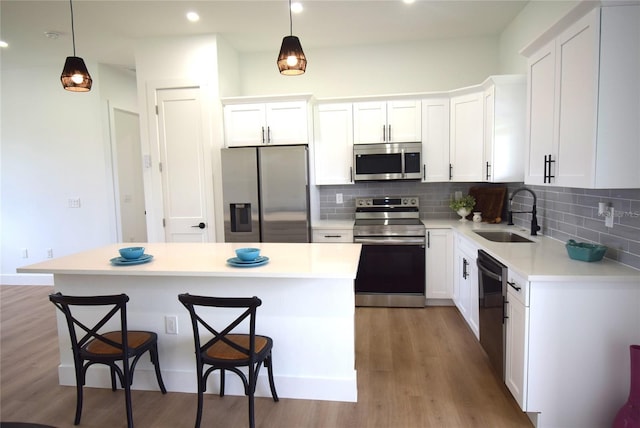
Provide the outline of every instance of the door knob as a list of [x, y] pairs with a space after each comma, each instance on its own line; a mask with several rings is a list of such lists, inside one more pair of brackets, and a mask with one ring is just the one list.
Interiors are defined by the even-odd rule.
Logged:
[[207, 225], [203, 222], [201, 222], [197, 225], [194, 225], [190, 227], [204, 229], [206, 226]]

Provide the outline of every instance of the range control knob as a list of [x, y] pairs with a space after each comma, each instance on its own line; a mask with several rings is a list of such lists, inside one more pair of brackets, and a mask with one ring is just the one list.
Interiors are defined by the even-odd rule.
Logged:
[[402, 201], [402, 205], [407, 205], [408, 203], [408, 199], [403, 199]]
[[417, 203], [415, 199], [412, 199], [411, 202], [412, 205], [416, 205], [416, 203]]
[[372, 206], [372, 200], [368, 199], [367, 201], [366, 199], [366, 204], [370, 206], [371, 204]]

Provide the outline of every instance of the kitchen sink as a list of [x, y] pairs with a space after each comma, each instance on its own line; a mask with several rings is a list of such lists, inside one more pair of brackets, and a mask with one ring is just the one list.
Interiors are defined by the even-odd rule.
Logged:
[[488, 240], [495, 242], [520, 243], [522, 242], [527, 243], [535, 242], [518, 234], [506, 231], [476, 231], [475, 233], [479, 235]]

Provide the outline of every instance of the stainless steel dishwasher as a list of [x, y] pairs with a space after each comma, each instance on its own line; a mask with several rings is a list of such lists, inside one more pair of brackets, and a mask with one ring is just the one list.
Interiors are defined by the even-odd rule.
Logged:
[[477, 264], [478, 270], [479, 304], [479, 318], [480, 342], [500, 378], [504, 381], [505, 373], [505, 341], [506, 335], [505, 322], [506, 316], [505, 307], [507, 291], [507, 267], [502, 264], [483, 250], [478, 250]]

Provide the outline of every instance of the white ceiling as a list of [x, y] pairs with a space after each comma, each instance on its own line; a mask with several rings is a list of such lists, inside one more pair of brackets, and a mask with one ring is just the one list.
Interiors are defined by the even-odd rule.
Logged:
[[[273, 51], [275, 59], [283, 36], [289, 33], [288, 0], [180, 1], [135, 1], [73, 0], [77, 55], [92, 60], [130, 68], [134, 67], [133, 41], [138, 38], [187, 35], [220, 34], [239, 52]], [[336, 46], [363, 45], [434, 39], [498, 35], [526, 5], [527, 0], [418, 0], [409, 6], [400, 0], [298, 0], [305, 6], [302, 14], [293, 14], [293, 34], [299, 37], [308, 57], [310, 49]], [[2, 50], [2, 67], [18, 67], [64, 61], [60, 58], [72, 54], [70, 10], [68, 1], [50, 0], [2, 0], [0, 4], [0, 39], [9, 43], [9, 47]], [[186, 11], [197, 11], [201, 18], [196, 24], [188, 22], [185, 17]], [[46, 38], [45, 32], [60, 32], [58, 39]]]

